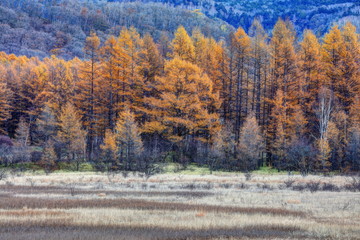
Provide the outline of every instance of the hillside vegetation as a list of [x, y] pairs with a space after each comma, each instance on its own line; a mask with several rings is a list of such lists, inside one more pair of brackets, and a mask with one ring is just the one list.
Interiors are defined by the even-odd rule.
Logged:
[[[200, 9], [205, 15], [219, 18], [236, 27], [240, 26], [248, 30], [251, 25], [253, 19], [257, 18], [261, 20], [266, 30], [271, 30], [275, 24], [279, 17], [291, 20], [295, 25], [299, 33], [306, 29], [310, 29], [319, 35], [321, 35], [328, 31], [334, 22], [342, 24], [347, 21], [351, 21], [359, 27], [360, 17], [360, 3], [356, 0], [141, 0], [144, 2], [159, 2], [168, 3], [173, 6], [177, 6], [190, 9]], [[123, 2], [125, 0], [111, 0]]]
[[157, 40], [172, 37], [174, 32], [179, 25], [184, 26], [189, 32], [198, 27], [206, 35], [219, 39], [227, 36], [233, 28], [228, 24], [220, 20], [212, 19], [192, 11], [164, 5], [160, 3], [107, 3], [103, 1], [86, 1], [70, 0], [52, 1], [24, 0], [20, 1], [14, 0], [0, 0], [0, 51], [20, 55], [44, 57], [54, 54], [66, 59], [70, 59], [74, 57], [84, 58], [83, 50], [85, 38], [89, 35], [91, 30], [95, 30], [103, 41], [111, 35], [118, 36], [123, 27], [134, 27], [142, 34], [149, 33]]

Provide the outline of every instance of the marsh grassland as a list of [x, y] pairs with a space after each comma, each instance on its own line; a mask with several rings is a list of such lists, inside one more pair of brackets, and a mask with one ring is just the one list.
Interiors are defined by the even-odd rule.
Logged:
[[0, 181], [0, 240], [35, 239], [52, 239], [56, 240], [81, 239], [101, 240], [116, 239], [360, 239], [360, 201], [359, 182], [358, 178], [342, 177], [267, 175], [253, 175], [247, 178], [242, 174], [206, 175], [181, 175], [163, 174], [147, 178], [139, 174], [54, 173], [50, 175], [22, 174], [13, 174]]

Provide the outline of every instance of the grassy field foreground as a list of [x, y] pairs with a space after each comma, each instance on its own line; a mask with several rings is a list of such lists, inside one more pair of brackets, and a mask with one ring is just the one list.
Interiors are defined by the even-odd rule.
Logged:
[[246, 177], [242, 174], [205, 175], [163, 174], [147, 178], [139, 174], [54, 173], [50, 175], [23, 174], [19, 175], [11, 175], [0, 181], [0, 240], [33, 239], [92, 239], [96, 240], [109, 239], [360, 239], [360, 203], [359, 180], [355, 178], [335, 176], [331, 177], [313, 176], [262, 175], [258, 174]]

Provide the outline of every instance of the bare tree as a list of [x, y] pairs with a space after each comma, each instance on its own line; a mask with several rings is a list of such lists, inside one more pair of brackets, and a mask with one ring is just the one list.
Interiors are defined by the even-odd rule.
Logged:
[[239, 150], [240, 154], [239, 159], [240, 159], [241, 169], [248, 171], [256, 169], [259, 165], [259, 160], [261, 159], [261, 155], [264, 149], [264, 139], [261, 133], [261, 131], [256, 119], [254, 112], [251, 112], [247, 117], [244, 124], [243, 128], [241, 130], [239, 142]]
[[317, 139], [317, 145], [319, 153], [318, 156], [318, 162], [317, 167], [324, 171], [326, 167], [329, 167], [329, 164], [328, 160], [330, 156], [330, 152], [331, 150], [329, 144], [328, 134], [329, 130], [329, 125], [331, 122], [331, 115], [333, 111], [334, 101], [333, 92], [324, 87], [319, 90], [318, 108], [316, 110], [316, 114], [318, 122], [319, 133], [319, 137]]

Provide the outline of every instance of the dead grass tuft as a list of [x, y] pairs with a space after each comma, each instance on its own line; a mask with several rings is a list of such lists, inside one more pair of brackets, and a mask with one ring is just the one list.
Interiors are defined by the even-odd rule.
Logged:
[[216, 205], [201, 205], [170, 202], [159, 202], [134, 199], [45, 199], [25, 197], [17, 197], [9, 198], [5, 197], [0, 199], [0, 205], [2, 209], [19, 209], [25, 206], [29, 208], [65, 209], [76, 208], [112, 208], [127, 209], [150, 210], [170, 210], [183, 211], [187, 210], [200, 211], [205, 211], [229, 213], [258, 214], [267, 214], [285, 216], [305, 217], [306, 215], [304, 212], [279, 208], [245, 207], [220, 206]]

